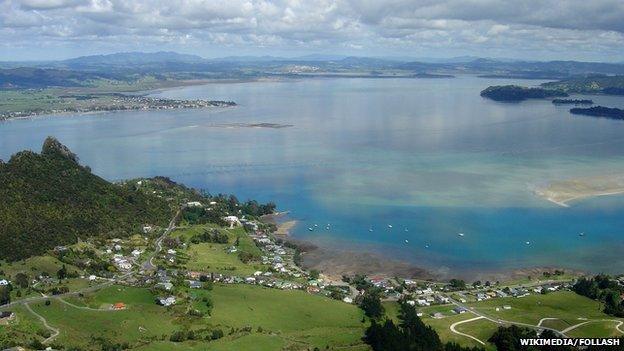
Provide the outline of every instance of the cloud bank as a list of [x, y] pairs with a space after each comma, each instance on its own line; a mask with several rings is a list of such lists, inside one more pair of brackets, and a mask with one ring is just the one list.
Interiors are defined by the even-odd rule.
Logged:
[[536, 59], [579, 59], [609, 61], [624, 61], [624, 2], [620, 0], [518, 0], [512, 1], [490, 0], [242, 0], [5, 0], [0, 2], [0, 59], [50, 59], [84, 54], [120, 51], [169, 49], [199, 54], [211, 57], [235, 54], [267, 54], [296, 55], [310, 53], [335, 53], [374, 56], [427, 56], [444, 57], [460, 55], [471, 55]]

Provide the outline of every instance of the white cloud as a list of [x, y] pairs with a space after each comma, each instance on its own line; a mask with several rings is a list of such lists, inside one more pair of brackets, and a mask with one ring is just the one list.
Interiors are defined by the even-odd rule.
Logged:
[[433, 55], [509, 53], [505, 56], [522, 55], [537, 58], [546, 57], [549, 52], [564, 53], [572, 58], [585, 57], [624, 58], [624, 2], [620, 0], [589, 1], [585, 0], [444, 0], [163, 0], [5, 0], [0, 3], [0, 39], [5, 47], [26, 48], [55, 48], [72, 52], [140, 50], [167, 43], [171, 48], [189, 51], [216, 53], [221, 46], [250, 52], [320, 50], [325, 52], [350, 50], [376, 55], [392, 54], [417, 55], [426, 51]]

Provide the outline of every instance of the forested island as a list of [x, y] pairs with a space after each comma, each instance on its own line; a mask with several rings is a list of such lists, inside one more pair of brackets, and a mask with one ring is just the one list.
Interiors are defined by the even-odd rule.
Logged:
[[563, 91], [559, 90], [539, 88], [532, 88], [513, 85], [507, 85], [503, 86], [491, 86], [480, 92], [480, 96], [491, 99], [495, 101], [514, 102], [518, 102], [530, 99], [537, 99], [553, 97], [566, 97], [569, 95]]
[[589, 116], [602, 117], [621, 120], [624, 119], [624, 110], [617, 108], [610, 108], [602, 106], [596, 106], [588, 108], [574, 108], [570, 109], [570, 113], [580, 115], [585, 115]]
[[570, 104], [577, 105], [591, 105], [593, 104], [593, 100], [589, 99], [554, 99], [553, 98], [552, 103], [556, 105]]

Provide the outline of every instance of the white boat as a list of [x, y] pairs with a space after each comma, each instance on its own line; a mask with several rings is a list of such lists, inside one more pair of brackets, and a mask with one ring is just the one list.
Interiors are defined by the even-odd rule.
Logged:
[[584, 232], [580, 232], [582, 233], [578, 233], [580, 234], [578, 235], [582, 237], [586, 235], [585, 234]]
[[530, 245], [530, 241], [526, 241], [525, 243], [526, 245]]
[[392, 228], [393, 226], [390, 224], [388, 224], [388, 228]]
[[429, 248], [429, 245], [427, 244], [426, 243], [425, 248]]
[[373, 228], [371, 226], [369, 229], [369, 232], [373, 232]]
[[405, 228], [404, 231], [407, 232], [408, 232], [408, 228]]
[[309, 231], [313, 231], [313, 228], [311, 227], [308, 228]]
[[458, 233], [458, 236], [463, 237], [464, 237], [465, 234], [463, 233]]
[[405, 243], [409, 243], [410, 242], [406, 239], [405, 238]]

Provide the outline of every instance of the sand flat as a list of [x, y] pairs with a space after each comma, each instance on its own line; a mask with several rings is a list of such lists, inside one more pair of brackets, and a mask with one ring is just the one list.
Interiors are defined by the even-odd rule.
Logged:
[[596, 176], [563, 180], [555, 181], [551, 182], [544, 186], [536, 189], [535, 193], [545, 199], [561, 206], [568, 207], [570, 202], [583, 199], [599, 196], [614, 195], [624, 193], [624, 175], [618, 174], [614, 175]]

